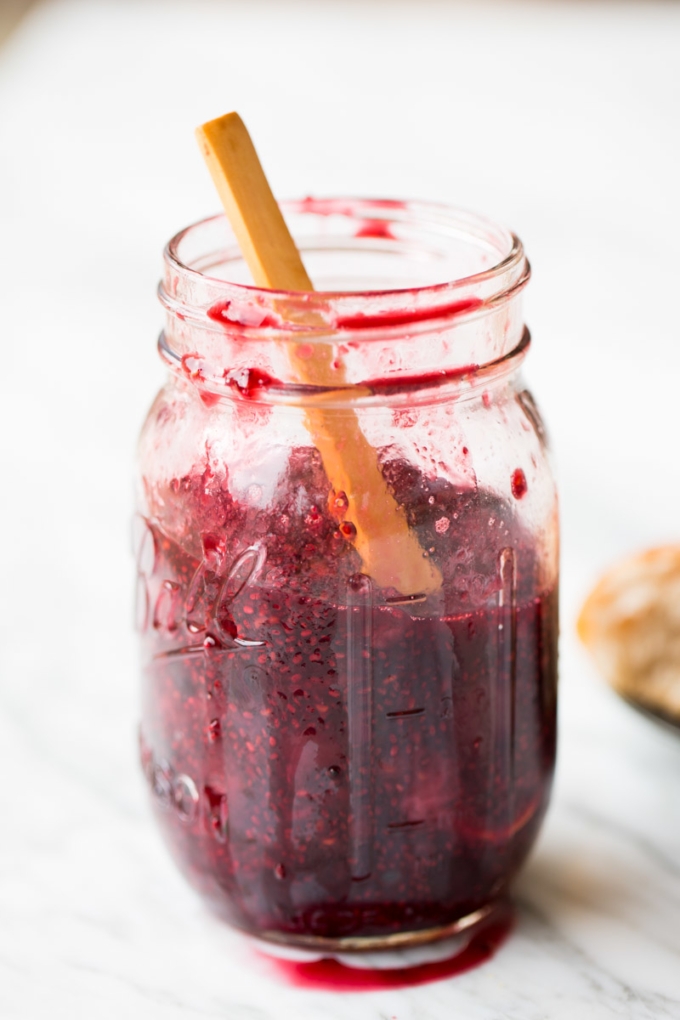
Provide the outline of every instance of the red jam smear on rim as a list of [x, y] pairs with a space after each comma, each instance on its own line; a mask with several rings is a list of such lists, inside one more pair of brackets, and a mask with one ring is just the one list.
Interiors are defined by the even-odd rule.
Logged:
[[382, 463], [383, 473], [426, 551], [436, 559], [445, 579], [443, 603], [434, 614], [426, 600], [378, 590], [361, 572], [340, 493], [334, 502], [316, 451], [303, 450], [293, 455], [287, 476], [288, 493], [276, 494], [277, 513], [231, 495], [227, 481], [205, 468], [168, 484], [158, 502], [165, 524], [148, 520], [140, 545], [140, 620], [146, 651], [141, 756], [162, 830], [180, 867], [216, 910], [247, 933], [296, 937], [380, 936], [444, 926], [500, 898], [530, 850], [546, 808], [555, 756], [557, 601], [554, 590], [538, 590], [534, 552], [515, 523], [510, 500], [424, 478], [402, 462]]

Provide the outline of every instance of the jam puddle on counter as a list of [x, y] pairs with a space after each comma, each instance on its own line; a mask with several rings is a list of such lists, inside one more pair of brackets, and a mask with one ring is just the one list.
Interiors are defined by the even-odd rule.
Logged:
[[[287, 984], [303, 989], [348, 992], [365, 992], [412, 987], [448, 979], [472, 970], [492, 959], [505, 942], [514, 925], [514, 913], [511, 903], [506, 900], [501, 902], [487, 919], [476, 926], [473, 932], [447, 940], [451, 955], [412, 965], [397, 966], [399, 951], [370, 954], [372, 961], [377, 956], [385, 958], [385, 966], [367, 966], [358, 959], [352, 963], [350, 954], [345, 954], [341, 958], [327, 957], [305, 960], [273, 957], [261, 942], [257, 944], [257, 954], [267, 962], [269, 972]], [[413, 951], [403, 952], [404, 959], [412, 958]], [[434, 943], [433, 954], [445, 944]]]

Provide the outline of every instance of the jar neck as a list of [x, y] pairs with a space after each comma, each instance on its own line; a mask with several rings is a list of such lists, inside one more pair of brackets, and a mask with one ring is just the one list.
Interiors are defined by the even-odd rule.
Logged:
[[[263, 290], [247, 285], [247, 272], [224, 216], [215, 217], [188, 228], [171, 241], [165, 253], [165, 273], [158, 292], [166, 310], [166, 326], [159, 345], [162, 356], [175, 371], [212, 393], [266, 402], [308, 404], [387, 403], [430, 399], [437, 393], [483, 388], [517, 370], [530, 341], [522, 320], [521, 295], [531, 273], [520, 241], [508, 231], [473, 215], [437, 205], [360, 200], [309, 200], [283, 204], [283, 209], [313, 279], [322, 290], [304, 294]], [[370, 290], [342, 289], [358, 280]]]

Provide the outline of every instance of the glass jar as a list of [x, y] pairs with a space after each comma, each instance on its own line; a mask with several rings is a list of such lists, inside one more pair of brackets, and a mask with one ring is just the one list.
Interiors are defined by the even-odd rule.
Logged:
[[304, 946], [359, 949], [422, 942], [452, 934], [484, 916], [502, 895], [529, 852], [547, 806], [555, 755], [558, 535], [556, 496], [541, 418], [519, 372], [531, 340], [522, 320], [521, 295], [530, 271], [519, 239], [482, 218], [431, 203], [310, 199], [283, 205], [317, 291], [309, 295], [254, 289], [224, 216], [203, 221], [178, 234], [167, 247], [160, 296], [168, 317], [158, 347], [170, 373], [145, 422], [140, 443], [137, 619], [143, 654], [142, 760], [159, 824], [179, 867], [213, 907], [236, 927], [265, 939]]

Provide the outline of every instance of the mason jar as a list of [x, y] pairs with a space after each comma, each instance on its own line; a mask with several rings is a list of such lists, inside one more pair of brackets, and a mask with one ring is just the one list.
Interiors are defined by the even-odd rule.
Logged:
[[239, 929], [266, 940], [333, 950], [409, 945], [448, 936], [483, 918], [504, 895], [535, 840], [548, 800], [555, 755], [558, 543], [556, 494], [541, 417], [520, 373], [531, 342], [520, 309], [530, 269], [518, 237], [481, 217], [439, 205], [415, 202], [307, 199], [282, 206], [316, 289], [314, 293], [275, 292], [254, 287], [223, 215], [190, 226], [168, 244], [160, 296], [167, 318], [158, 349], [169, 373], [141, 431], [136, 529], [137, 617], [142, 656], [141, 757], [157, 822], [180, 869], [215, 910]]

